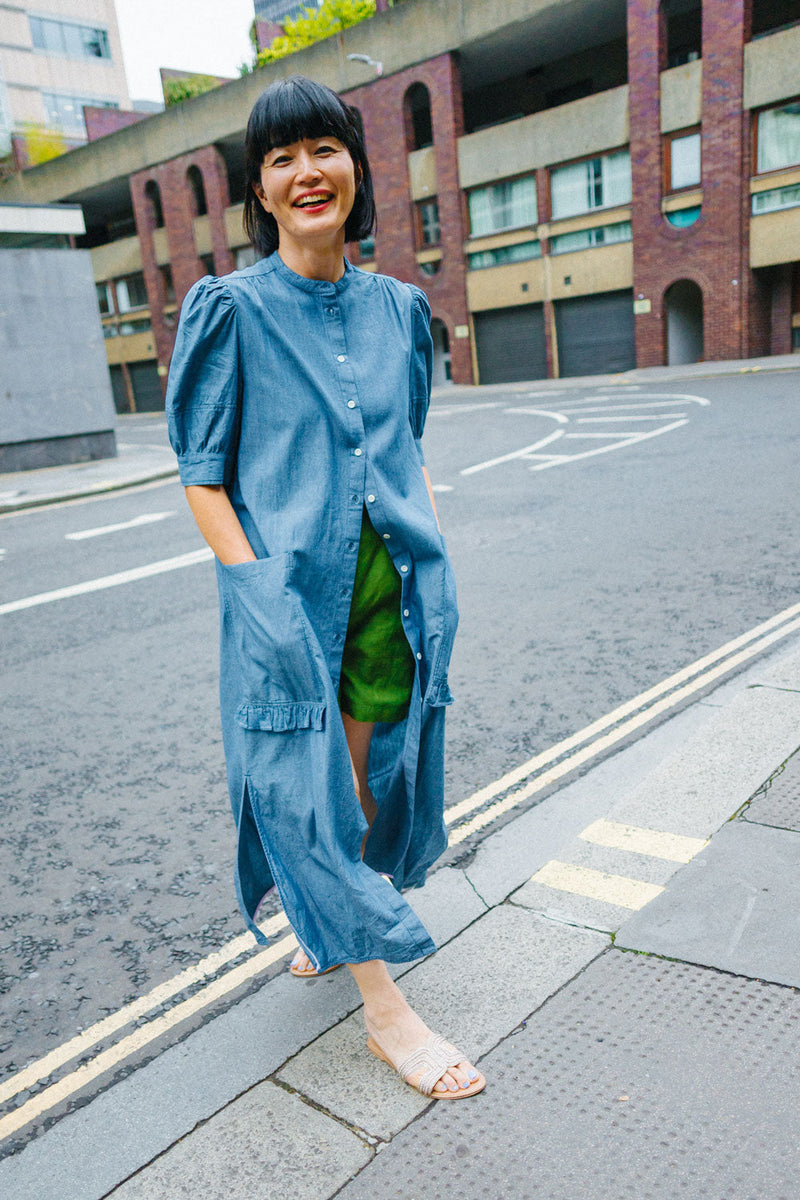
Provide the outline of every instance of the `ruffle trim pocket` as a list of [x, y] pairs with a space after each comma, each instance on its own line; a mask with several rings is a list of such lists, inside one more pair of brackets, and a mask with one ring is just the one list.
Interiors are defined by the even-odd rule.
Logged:
[[299, 729], [323, 730], [326, 704], [308, 702], [278, 703], [249, 703], [240, 705], [236, 714], [236, 719], [239, 725], [247, 729], [271, 732], [287, 732]]

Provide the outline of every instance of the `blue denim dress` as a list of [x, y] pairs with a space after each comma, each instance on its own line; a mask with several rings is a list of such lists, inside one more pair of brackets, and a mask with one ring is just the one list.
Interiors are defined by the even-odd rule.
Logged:
[[[340, 962], [409, 961], [434, 951], [435, 945], [399, 890], [424, 883], [427, 870], [448, 844], [443, 818], [444, 709], [451, 701], [446, 675], [458, 618], [453, 574], [424, 482], [420, 444], [430, 393], [432, 354], [428, 300], [418, 288], [346, 265], [343, 277], [335, 283], [299, 277], [275, 254], [247, 269], [197, 282], [184, 300], [166, 397], [170, 432], [183, 484], [225, 485], [257, 560], [228, 567], [217, 562], [221, 633], [221, 716], [230, 796], [238, 833], [236, 887], [243, 915], [259, 942], [265, 940], [253, 921], [260, 901], [274, 884], [299, 941], [319, 972]], [[362, 863], [360, 850], [366, 824], [354, 788], [337, 691], [365, 506], [402, 579], [402, 622], [417, 663], [409, 714], [403, 722], [375, 726], [368, 776], [378, 807]]]

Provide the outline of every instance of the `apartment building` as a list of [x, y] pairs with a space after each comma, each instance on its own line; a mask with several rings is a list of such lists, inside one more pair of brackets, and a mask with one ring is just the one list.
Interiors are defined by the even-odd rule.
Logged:
[[23, 135], [30, 126], [60, 134], [68, 145], [79, 145], [87, 140], [83, 116], [84, 105], [125, 109], [131, 108], [121, 51], [114, 0], [42, 0], [42, 4], [0, 3], [0, 153], [7, 153], [13, 133]]
[[[394, 274], [424, 287], [433, 308], [436, 382], [497, 382], [619, 371], [638, 366], [788, 353], [800, 344], [800, 0], [505, 0], [405, 0], [335, 38], [34, 169], [0, 188], [0, 198], [82, 204], [119, 409], [160, 407], [181, 298], [200, 275], [225, 273], [252, 260], [241, 229], [244, 125], [255, 96], [273, 79], [302, 71], [334, 87], [361, 110], [374, 174], [379, 217], [376, 236], [348, 251], [360, 267]], [[365, 59], [384, 63], [381, 77]]]

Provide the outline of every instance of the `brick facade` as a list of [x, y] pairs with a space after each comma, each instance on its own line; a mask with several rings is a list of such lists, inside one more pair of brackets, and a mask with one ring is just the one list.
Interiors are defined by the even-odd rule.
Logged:
[[[473, 382], [470, 339], [455, 337], [455, 326], [469, 326], [463, 246], [467, 231], [464, 199], [459, 185], [457, 163], [457, 139], [464, 133], [460, 82], [455, 56], [445, 54], [345, 94], [345, 99], [359, 108], [363, 116], [370, 164], [373, 173], [378, 219], [376, 239], [376, 269], [420, 286], [429, 297], [434, 317], [444, 322], [449, 338], [452, 379], [459, 384]], [[415, 258], [416, 240], [413, 206], [409, 193], [407, 156], [410, 149], [404, 109], [404, 97], [414, 83], [424, 84], [430, 96], [441, 236], [442, 264], [438, 273], [430, 277], [422, 273]]]
[[235, 262], [225, 234], [225, 211], [230, 201], [225, 161], [214, 145], [206, 147], [131, 176], [130, 183], [135, 220], [142, 253], [143, 270], [151, 316], [152, 327], [159, 366], [167, 366], [170, 360], [176, 331], [176, 321], [165, 313], [166, 297], [163, 277], [156, 259], [154, 237], [157, 226], [156, 213], [147, 191], [149, 184], [158, 187], [169, 254], [176, 304], [180, 304], [193, 283], [207, 273], [196, 249], [193, 221], [196, 214], [194, 194], [187, 174], [191, 166], [200, 170], [203, 181], [211, 239], [215, 273], [221, 275], [234, 270]]
[[750, 0], [704, 0], [702, 16], [702, 212], [696, 223], [684, 229], [673, 228], [662, 214], [662, 141], [660, 129], [660, 71], [666, 68], [666, 21], [659, 0], [628, 0], [628, 29], [634, 266], [634, 295], [651, 301], [651, 311], [636, 316], [636, 345], [638, 366], [658, 365], [666, 361], [666, 294], [671, 284], [685, 278], [701, 287], [704, 307], [704, 357], [709, 360], [735, 358], [769, 352], [770, 292], [768, 281], [756, 279], [749, 267], [749, 120], [742, 108], [743, 45], [749, 36]]

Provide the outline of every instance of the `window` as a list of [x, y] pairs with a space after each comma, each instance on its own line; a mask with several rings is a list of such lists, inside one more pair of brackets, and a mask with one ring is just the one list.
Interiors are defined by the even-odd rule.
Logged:
[[108, 282], [101, 282], [95, 284], [99, 308], [101, 315], [110, 315], [113, 311], [113, 307], [111, 289]]
[[482, 269], [498, 265], [541, 258], [541, 244], [537, 239], [510, 246], [500, 247], [489, 250], [471, 253], [468, 257], [469, 270]]
[[538, 219], [535, 175], [504, 181], [485, 187], [472, 190], [468, 196], [471, 236], [482, 236], [517, 227], [536, 224]]
[[203, 177], [199, 168], [195, 165], [191, 165], [187, 171], [187, 180], [190, 188], [193, 216], [197, 217], [206, 215], [208, 211]]
[[701, 206], [697, 205], [677, 210], [670, 211], [664, 214], [668, 222], [676, 228], [687, 228], [694, 224], [698, 219], [701, 213]]
[[800, 99], [788, 105], [763, 111], [758, 114], [757, 123], [757, 173], [777, 170], [787, 166], [800, 164]]
[[405, 95], [403, 105], [406, 130], [406, 145], [409, 153], [432, 145], [433, 139], [430, 98], [427, 87], [421, 83], [415, 83], [410, 86]]
[[51, 19], [29, 16], [30, 27], [34, 48], [50, 54], [60, 54], [68, 57], [88, 59], [95, 58], [111, 59], [107, 29]]
[[682, 132], [667, 137], [664, 143], [665, 191], [670, 192], [699, 185], [701, 181], [701, 136], [699, 131]]
[[116, 283], [117, 309], [119, 313], [126, 313], [138, 308], [147, 306], [148, 301], [143, 272], [138, 272], [118, 279]]
[[67, 133], [86, 135], [83, 114], [83, 106], [119, 108], [119, 103], [115, 101], [43, 91], [42, 94], [48, 121], [51, 127], [61, 129]]
[[171, 266], [167, 264], [160, 267], [160, 270], [164, 292], [165, 304], [174, 304], [176, 300]]
[[359, 241], [359, 247], [360, 255], [363, 260], [373, 259], [375, 256], [375, 239], [373, 235]]
[[437, 259], [418, 264], [420, 271], [425, 275], [431, 277], [437, 274], [441, 268], [441, 259]]
[[119, 325], [119, 336], [127, 336], [150, 331], [152, 327], [150, 319], [146, 317], [133, 321], [121, 322]]
[[144, 193], [154, 228], [160, 228], [164, 226], [164, 219], [159, 187], [156, 181], [151, 179], [145, 184]]
[[581, 250], [597, 246], [630, 241], [632, 237], [632, 228], [630, 222], [621, 222], [613, 224], [554, 236], [550, 239], [550, 252], [554, 255]]
[[629, 203], [631, 199], [631, 171], [629, 150], [623, 150], [607, 155], [551, 169], [551, 199], [553, 220], [576, 215], [600, 208], [612, 207]]
[[251, 266], [260, 260], [260, 256], [254, 246], [247, 246], [237, 250], [235, 255], [236, 269], [241, 270]]
[[421, 202], [416, 205], [418, 224], [418, 240], [420, 245], [430, 245], [439, 244], [441, 236], [438, 203], [436, 199]]
[[772, 189], [754, 194], [752, 198], [752, 211], [754, 215], [793, 207], [800, 206], [800, 183], [784, 187]]
[[206, 274], [214, 277], [216, 274], [213, 254], [200, 255], [200, 261]]

